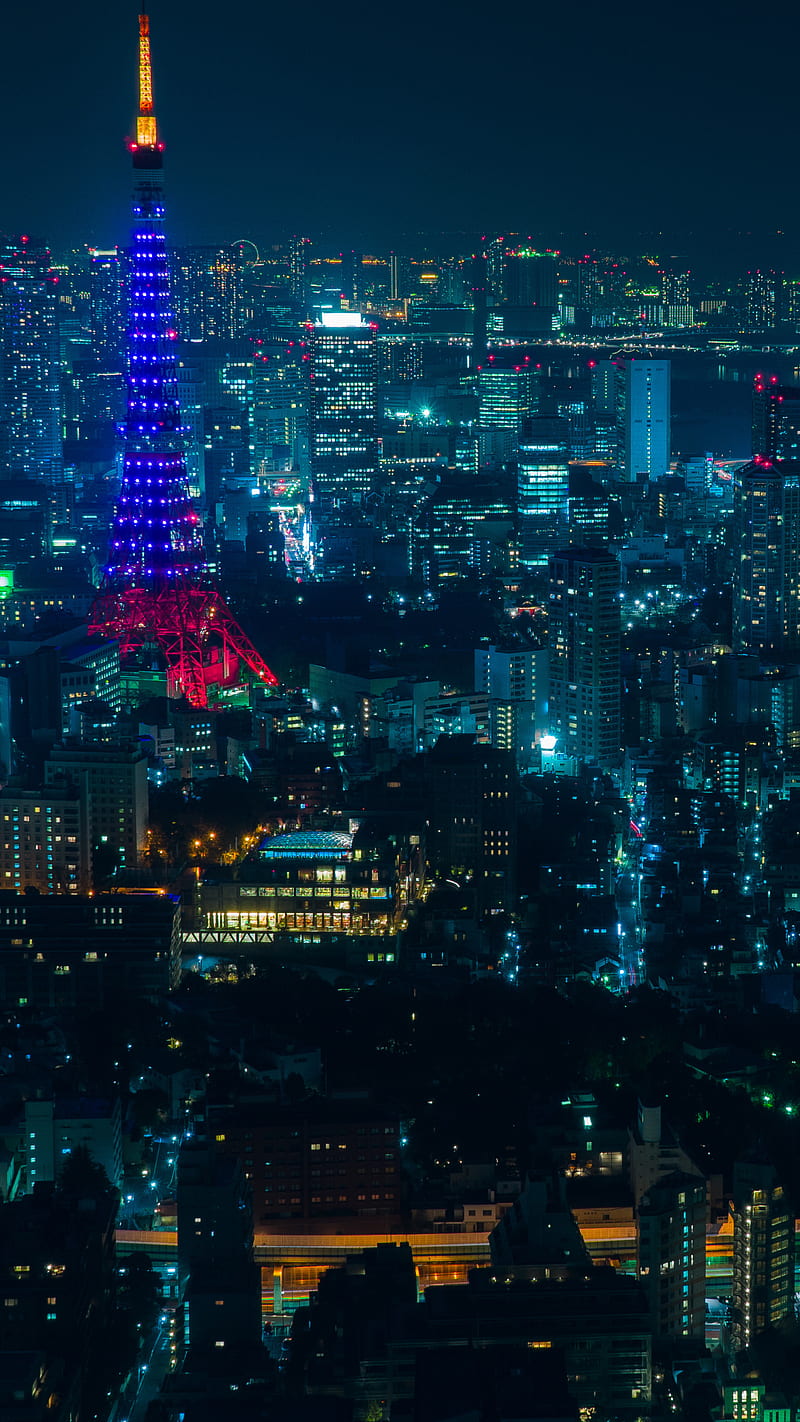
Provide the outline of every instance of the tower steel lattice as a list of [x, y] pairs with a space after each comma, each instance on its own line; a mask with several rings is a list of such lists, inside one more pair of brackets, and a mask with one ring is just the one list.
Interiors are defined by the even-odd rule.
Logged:
[[242, 661], [263, 684], [276, 685], [278, 681], [231, 614], [209, 577], [200, 521], [190, 498], [177, 392], [174, 318], [170, 309], [168, 257], [165, 243], [162, 174], [164, 144], [159, 141], [153, 105], [148, 15], [139, 16], [139, 106], [135, 139], [128, 144], [134, 169], [133, 226], [130, 260], [127, 397], [122, 484], [113, 522], [103, 583], [92, 609], [89, 631], [119, 638], [122, 655], [156, 643], [167, 664], [169, 695], [184, 694], [195, 707], [207, 706], [210, 688], [233, 684]]

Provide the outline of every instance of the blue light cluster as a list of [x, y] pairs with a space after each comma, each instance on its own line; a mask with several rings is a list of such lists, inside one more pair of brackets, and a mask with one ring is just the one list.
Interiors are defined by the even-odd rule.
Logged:
[[207, 572], [200, 521], [193, 508], [189, 494], [177, 391], [174, 318], [170, 304], [168, 259], [162, 225], [164, 210], [159, 183], [151, 176], [138, 182], [134, 200], [129, 305], [127, 404], [122, 486], [112, 529], [106, 579], [120, 586], [157, 588], [164, 585], [196, 584]]

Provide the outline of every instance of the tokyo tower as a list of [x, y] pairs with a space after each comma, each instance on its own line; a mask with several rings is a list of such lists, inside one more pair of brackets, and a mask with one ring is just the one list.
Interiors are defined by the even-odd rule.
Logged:
[[200, 521], [190, 499], [177, 393], [174, 319], [170, 310], [168, 257], [165, 243], [162, 177], [164, 144], [159, 139], [153, 104], [148, 15], [139, 15], [139, 106], [135, 140], [128, 143], [134, 170], [133, 227], [129, 269], [129, 317], [127, 391], [122, 482], [111, 533], [107, 566], [90, 618], [89, 632], [119, 638], [122, 654], [157, 644], [166, 662], [169, 696], [185, 695], [193, 706], [206, 707], [211, 689], [235, 683], [241, 662], [266, 686], [278, 681], [240, 628], [208, 576]]

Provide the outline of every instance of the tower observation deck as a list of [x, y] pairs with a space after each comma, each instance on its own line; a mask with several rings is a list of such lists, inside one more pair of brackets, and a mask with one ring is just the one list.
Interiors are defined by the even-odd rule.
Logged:
[[206, 706], [213, 689], [236, 683], [242, 662], [266, 686], [278, 681], [233, 617], [209, 576], [200, 520], [190, 498], [178, 399], [175, 346], [177, 333], [170, 305], [169, 268], [164, 229], [163, 149], [154, 115], [148, 15], [139, 15], [139, 104], [135, 139], [128, 142], [134, 171], [133, 220], [128, 292], [129, 313], [126, 409], [122, 482], [110, 536], [108, 560], [90, 619], [90, 632], [118, 638], [123, 656], [148, 646], [158, 646], [166, 662], [169, 695], [185, 695], [195, 707]]

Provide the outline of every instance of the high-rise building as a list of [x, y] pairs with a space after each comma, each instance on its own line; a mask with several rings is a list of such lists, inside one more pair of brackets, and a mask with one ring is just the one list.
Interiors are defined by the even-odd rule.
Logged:
[[769, 460], [800, 460], [800, 387], [780, 385], [777, 375], [769, 378], [757, 374], [754, 381], [753, 398], [752, 449], [754, 456], [762, 456]]
[[775, 462], [760, 456], [735, 474], [734, 503], [733, 647], [736, 652], [747, 652], [774, 658], [786, 654], [800, 646], [800, 463], [795, 461]]
[[731, 1209], [733, 1220], [733, 1276], [732, 1293], [734, 1310], [733, 1341], [737, 1349], [746, 1348], [758, 1333], [775, 1325], [794, 1313], [794, 1212], [773, 1167], [765, 1162], [747, 1161], [735, 1163]]
[[558, 417], [536, 416], [526, 423], [517, 458], [517, 495], [519, 563], [526, 568], [546, 568], [550, 555], [566, 541], [569, 505], [569, 473], [567, 459], [568, 424]]
[[785, 278], [783, 273], [772, 270], [763, 271], [756, 269], [747, 273], [744, 286], [744, 307], [745, 329], [749, 331], [762, 331], [774, 329], [784, 317], [784, 300]]
[[550, 559], [549, 626], [550, 671], [550, 730], [558, 739], [560, 752], [605, 764], [619, 755], [621, 742], [620, 697], [620, 570], [616, 557], [601, 549], [572, 547], [555, 553]]
[[91, 884], [91, 862], [88, 801], [84, 787], [50, 785], [45, 788], [18, 790], [7, 788], [0, 791], [0, 888], [17, 892], [36, 889], [41, 894], [79, 894], [88, 892]]
[[240, 1160], [216, 1153], [213, 1141], [199, 1138], [183, 1141], [178, 1158], [177, 1205], [179, 1243], [178, 1264], [181, 1278], [187, 1281], [186, 1343], [201, 1356], [210, 1351], [221, 1363], [220, 1350], [256, 1349], [261, 1339], [260, 1296], [260, 1271], [253, 1261], [253, 1223], [251, 1191]]
[[307, 303], [308, 295], [308, 270], [311, 248], [311, 238], [295, 235], [290, 239], [289, 248], [289, 284], [292, 297], [304, 307]]
[[516, 841], [514, 804], [516, 779], [514, 760], [510, 753], [477, 743], [472, 735], [442, 735], [429, 753], [428, 770], [430, 793], [430, 860], [439, 873], [456, 877], [465, 875], [474, 887], [478, 913], [507, 909], [513, 901], [515, 878]]
[[506, 649], [491, 646], [477, 649], [474, 655], [474, 691], [490, 697], [490, 723], [492, 730], [492, 743], [498, 749], [514, 750], [518, 768], [523, 769], [529, 766], [536, 747], [537, 735], [546, 728], [548, 689], [548, 650], [517, 647]]
[[120, 371], [124, 370], [125, 350], [125, 278], [123, 253], [117, 247], [110, 249], [90, 249], [89, 288], [92, 349], [97, 363], [109, 370]]
[[254, 465], [256, 469], [279, 470], [297, 469], [308, 476], [308, 401], [304, 342], [260, 341], [256, 347], [253, 371], [253, 398], [252, 421]]
[[146, 844], [148, 804], [147, 759], [141, 749], [109, 745], [99, 746], [55, 746], [45, 766], [45, 780], [48, 787], [66, 782], [85, 794], [89, 807], [89, 825], [90, 841], [96, 853], [99, 846], [105, 846], [117, 856], [121, 867], [132, 868], [138, 865]]
[[377, 361], [376, 328], [356, 312], [323, 312], [319, 322], [312, 329], [310, 374], [311, 378], [310, 427], [311, 470], [320, 507], [324, 511], [362, 504], [373, 489], [378, 465], [378, 448], [376, 434], [377, 398]]
[[193, 246], [176, 249], [173, 260], [175, 313], [178, 328], [184, 340], [233, 339], [240, 334], [242, 295], [241, 287], [242, 255], [240, 245]]
[[657, 360], [628, 358], [618, 361], [617, 410], [620, 429], [624, 475], [631, 482], [643, 479], [659, 479], [670, 471], [671, 365], [668, 360]]
[[610, 503], [608, 490], [594, 477], [604, 465], [575, 463], [570, 465], [569, 476], [569, 509], [568, 532], [569, 542], [577, 546], [607, 546], [610, 534]]
[[523, 242], [518, 245], [512, 244], [505, 253], [502, 288], [502, 301], [515, 306], [541, 306], [555, 313], [558, 303], [558, 253], [552, 250], [540, 251]]
[[57, 278], [51, 267], [49, 250], [25, 236], [0, 244], [0, 263], [3, 279], [0, 285], [0, 479], [34, 479], [50, 485], [58, 484], [63, 476]]
[[659, 1341], [687, 1337], [703, 1342], [705, 1318], [705, 1269], [707, 1212], [705, 1180], [699, 1176], [673, 1172], [652, 1185], [637, 1204], [637, 1277], [649, 1300], [653, 1337]]
[[536, 406], [535, 391], [535, 374], [527, 362], [509, 367], [494, 363], [487, 363], [479, 370], [477, 384], [481, 461], [485, 463], [508, 460], [518, 446], [523, 432], [525, 422], [533, 413]]

